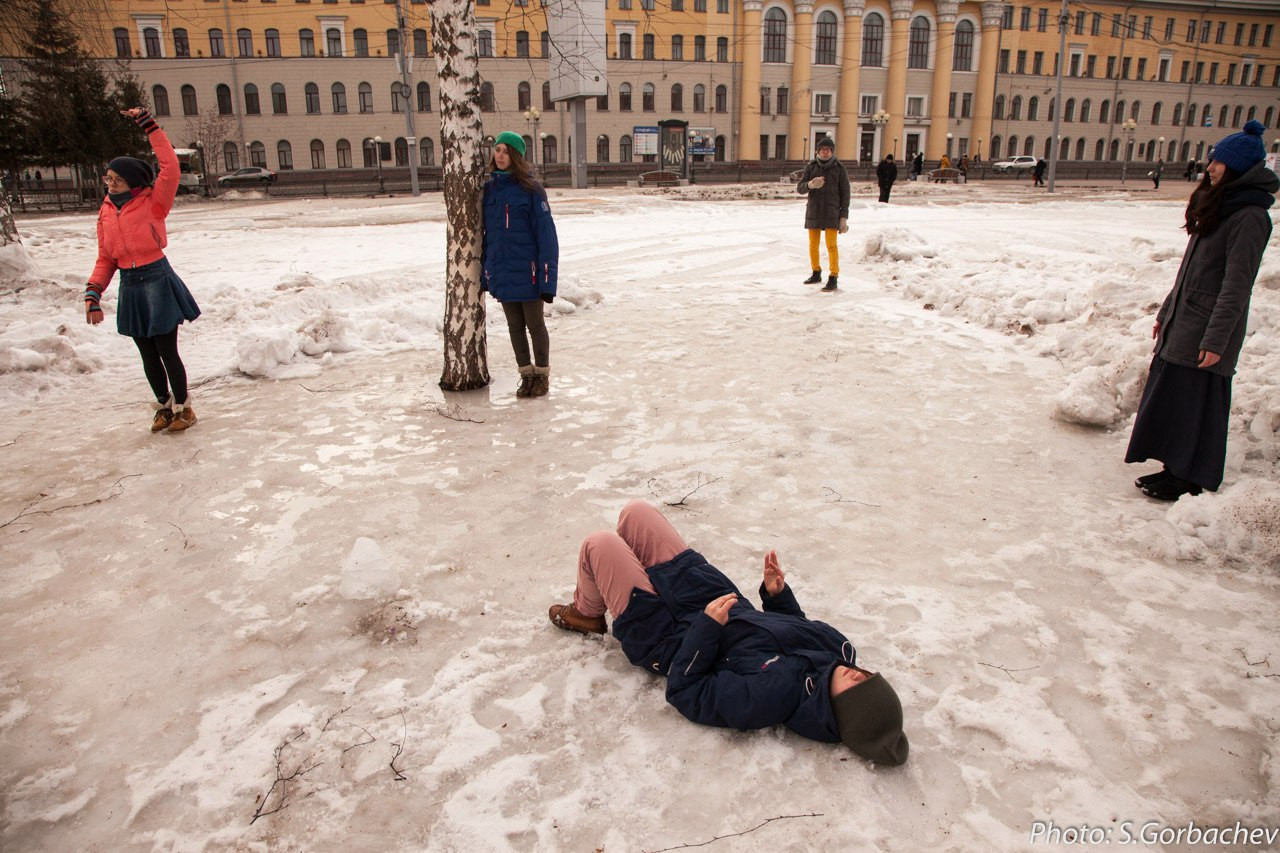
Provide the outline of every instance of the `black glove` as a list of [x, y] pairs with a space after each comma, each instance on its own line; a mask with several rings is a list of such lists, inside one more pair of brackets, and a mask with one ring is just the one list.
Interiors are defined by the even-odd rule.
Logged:
[[544, 293], [541, 296], [542, 301], [548, 304], [553, 303], [555, 297], [553, 295]]

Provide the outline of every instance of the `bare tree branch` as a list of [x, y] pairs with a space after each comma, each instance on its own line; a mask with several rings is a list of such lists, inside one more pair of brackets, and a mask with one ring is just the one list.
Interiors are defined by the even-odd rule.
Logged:
[[841, 494], [829, 487], [823, 486], [824, 490], [833, 498], [830, 502], [839, 503], [852, 503], [875, 508], [880, 508], [880, 504], [874, 504], [851, 499], [844, 498]]
[[1013, 677], [1012, 673], [1034, 670], [1039, 668], [1039, 665], [1021, 668], [1009, 668], [1002, 665], [995, 665], [982, 662], [978, 664], [991, 668], [1000, 670], [1004, 672], [1012, 679], [1016, 681], [1018, 680]]
[[[23, 518], [38, 515], [48, 515], [65, 510], [91, 506], [103, 503], [123, 494], [123, 488], [119, 491], [114, 491], [102, 497], [89, 501], [68, 505], [61, 506], [46, 510], [36, 510], [32, 508], [47, 499], [47, 496], [33, 502], [18, 513], [15, 517], [0, 525], [0, 529], [5, 528]], [[112, 490], [116, 489], [125, 478], [143, 476], [139, 474], [131, 474], [120, 477], [113, 485]]]
[[796, 815], [782, 815], [766, 819], [755, 827], [739, 832], [716, 836], [706, 841], [697, 843], [688, 843], [652, 851], [647, 853], [668, 853], [668, 851], [706, 846], [722, 839], [744, 836], [757, 830], [774, 821], [825, 816], [823, 813], [807, 813]]
[[[274, 751], [275, 765], [275, 778], [265, 795], [258, 797], [256, 810], [251, 820], [250, 826], [260, 818], [280, 812], [291, 805], [289, 783], [302, 777], [321, 766], [322, 762], [316, 762], [313, 756], [308, 754], [290, 771], [286, 771], [285, 761], [283, 755], [284, 750], [295, 741], [304, 736], [305, 731], [301, 730], [295, 735], [277, 746]], [[272, 794], [276, 794], [275, 805], [271, 807]]]
[[404, 742], [407, 740], [407, 721], [402, 709], [400, 715], [402, 719], [403, 731], [401, 742], [391, 744], [394, 748], [394, 752], [389, 763], [390, 768], [393, 772], [395, 781], [403, 781], [408, 778], [395, 766], [396, 759], [402, 754]]
[[444, 418], [460, 422], [466, 422], [480, 424], [484, 423], [485, 421], [472, 418], [467, 416], [460, 404], [455, 404], [447, 405], [438, 401], [431, 401], [426, 405], [426, 409]]

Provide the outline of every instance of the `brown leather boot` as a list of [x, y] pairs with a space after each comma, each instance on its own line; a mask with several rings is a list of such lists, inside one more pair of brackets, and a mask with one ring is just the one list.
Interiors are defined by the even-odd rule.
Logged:
[[170, 400], [162, 404], [158, 403], [152, 404], [156, 409], [150, 429], [153, 432], [157, 432], [167, 429], [173, 421], [174, 415], [173, 411], [170, 407]]
[[533, 378], [531, 392], [531, 396], [538, 397], [546, 395], [549, 391], [549, 376], [550, 370], [549, 366], [533, 366]]
[[604, 634], [607, 630], [607, 624], [604, 616], [588, 617], [581, 615], [571, 603], [563, 605], [552, 605], [548, 612], [550, 620], [553, 624], [562, 629], [587, 634]]
[[190, 398], [184, 404], [174, 404], [175, 408], [172, 422], [168, 427], [168, 432], [179, 432], [188, 429], [197, 423], [197, 418], [191, 405]]
[[532, 396], [532, 392], [534, 380], [534, 369], [532, 365], [523, 365], [518, 368], [522, 378], [516, 391], [517, 398], [526, 398]]

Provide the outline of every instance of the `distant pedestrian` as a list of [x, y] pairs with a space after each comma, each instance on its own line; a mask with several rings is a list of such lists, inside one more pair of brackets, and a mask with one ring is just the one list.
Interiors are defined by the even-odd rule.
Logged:
[[898, 170], [892, 154], [888, 154], [878, 166], [876, 171], [879, 187], [879, 203], [888, 203], [892, 186], [896, 180]]
[[911, 178], [913, 181], [918, 179], [918, 177], [923, 173], [923, 153], [918, 151], [912, 159], [911, 172]]
[[24, 171], [23, 176], [23, 185], [26, 190], [31, 190], [33, 187], [33, 179], [29, 169]]
[[969, 158], [967, 156], [962, 156], [958, 164], [958, 169], [961, 173], [962, 177], [967, 180], [967, 174], [970, 165]]
[[1206, 176], [1192, 194], [1185, 212], [1185, 230], [1191, 235], [1174, 285], [1157, 313], [1152, 333], [1157, 343], [1124, 461], [1131, 463], [1155, 459], [1164, 463], [1162, 471], [1139, 477], [1134, 484], [1150, 497], [1170, 502], [1205, 489], [1216, 491], [1223, 479], [1231, 404], [1232, 377], [1245, 339], [1251, 293], [1272, 229], [1270, 209], [1280, 186], [1280, 179], [1265, 165], [1264, 125], [1251, 119], [1242, 130], [1219, 141]]
[[1190, 159], [1184, 172], [1184, 179], [1189, 182], [1194, 181], [1197, 170], [1197, 163], [1195, 159]]
[[838, 233], [846, 233], [851, 191], [849, 179], [845, 169], [835, 156], [834, 142], [827, 136], [817, 143], [815, 158], [806, 167], [797, 186], [797, 192], [808, 196], [806, 208], [805, 227], [808, 231], [812, 274], [804, 283], [809, 284], [819, 283], [822, 279], [820, 260], [820, 240], [825, 238], [830, 266], [830, 275], [821, 291], [832, 292], [838, 288], [839, 262], [837, 239]]
[[1039, 187], [1044, 185], [1043, 177], [1047, 170], [1048, 164], [1044, 158], [1038, 158], [1033, 170], [1034, 186]]
[[1153, 180], [1154, 189], [1159, 189], [1161, 176], [1164, 164], [1163, 159], [1158, 159], [1153, 170], [1150, 173]]
[[84, 296], [86, 322], [96, 325], [103, 321], [101, 298], [118, 270], [120, 275], [117, 321], [117, 332], [132, 338], [140, 353], [145, 374], [156, 400], [150, 431], [180, 432], [194, 425], [197, 419], [190, 403], [186, 370], [178, 351], [178, 328], [182, 322], [195, 320], [201, 312], [188, 288], [173, 270], [163, 251], [167, 244], [165, 222], [176, 195], [179, 179], [179, 163], [168, 137], [146, 110], [136, 107], [121, 113], [132, 118], [145, 131], [161, 168], [157, 178], [148, 162], [131, 157], [117, 157], [109, 162], [104, 180], [107, 192], [100, 209], [97, 226], [98, 260], [90, 275]]
[[43, 179], [41, 171], [37, 169], [34, 174], [36, 186], [37, 191], [44, 191]]

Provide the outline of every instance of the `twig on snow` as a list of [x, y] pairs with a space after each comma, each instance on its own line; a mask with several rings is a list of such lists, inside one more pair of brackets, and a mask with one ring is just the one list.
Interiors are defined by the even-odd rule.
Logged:
[[831, 502], [840, 503], [852, 503], [870, 507], [878, 508], [882, 505], [844, 498], [840, 493], [829, 487], [823, 486], [824, 490], [833, 496]]
[[[7, 527], [23, 518], [38, 515], [48, 515], [68, 509], [81, 508], [100, 504], [119, 496], [123, 491], [114, 491], [100, 498], [75, 504], [61, 506], [46, 510], [38, 510], [32, 509], [47, 498], [43, 497], [29, 504], [13, 518], [0, 525], [0, 529]], [[123, 476], [113, 483], [111, 488], [115, 490], [125, 478], [143, 476], [139, 474], [131, 474]]]
[[407, 740], [407, 720], [402, 709], [400, 715], [402, 719], [403, 731], [401, 742], [391, 744], [394, 748], [394, 752], [389, 763], [389, 767], [393, 772], [395, 781], [403, 781], [408, 778], [395, 766], [396, 759], [402, 754], [404, 742]]
[[333, 393], [345, 391], [355, 390], [357, 386], [336, 386], [327, 388], [315, 389], [309, 387], [303, 383], [298, 383], [300, 387], [312, 394], [325, 393]]
[[189, 540], [183, 529], [178, 525], [171, 522], [166, 522], [182, 535], [184, 543], [184, 551], [189, 547]]
[[[716, 477], [704, 481], [701, 474], [699, 474], [696, 487], [690, 491], [677, 501], [662, 501], [666, 506], [673, 507], [682, 507], [687, 506], [687, 500], [704, 487], [710, 485], [723, 479], [722, 477]], [[655, 479], [651, 478], [649, 482], [651, 490]]]
[[459, 404], [455, 404], [447, 405], [438, 401], [431, 401], [424, 406], [427, 410], [447, 419], [460, 422], [466, 422], [478, 424], [483, 424], [484, 420], [479, 420], [469, 417]]
[[1018, 680], [1013, 677], [1012, 673], [1034, 670], [1039, 668], [1039, 665], [1021, 668], [1011, 668], [1000, 665], [995, 665], [982, 662], [978, 664], [1003, 671], [1012, 679], [1016, 681]]
[[[265, 795], [261, 795], [257, 800], [257, 805], [250, 826], [260, 818], [280, 812], [290, 805], [288, 783], [300, 778], [320, 766], [320, 762], [315, 762], [313, 756], [308, 755], [290, 772], [286, 773], [283, 753], [284, 749], [304, 735], [306, 731], [300, 731], [294, 736], [286, 740], [274, 749], [275, 767], [275, 778]], [[268, 808], [273, 794], [279, 790], [274, 808]]]
[[824, 813], [809, 813], [796, 815], [782, 815], [766, 819], [755, 827], [739, 832], [716, 836], [707, 841], [696, 843], [688, 843], [653, 851], [647, 853], [666, 853], [673, 850], [684, 849], [706, 846], [722, 839], [744, 836], [761, 828], [774, 821], [824, 816]]
[[[1257, 666], [1264, 666], [1270, 668], [1269, 654], [1258, 661], [1250, 661], [1245, 651], [1237, 646], [1236, 650], [1248, 666], [1252, 667]], [[1263, 673], [1245, 672], [1245, 678], [1280, 678], [1280, 673]]]

